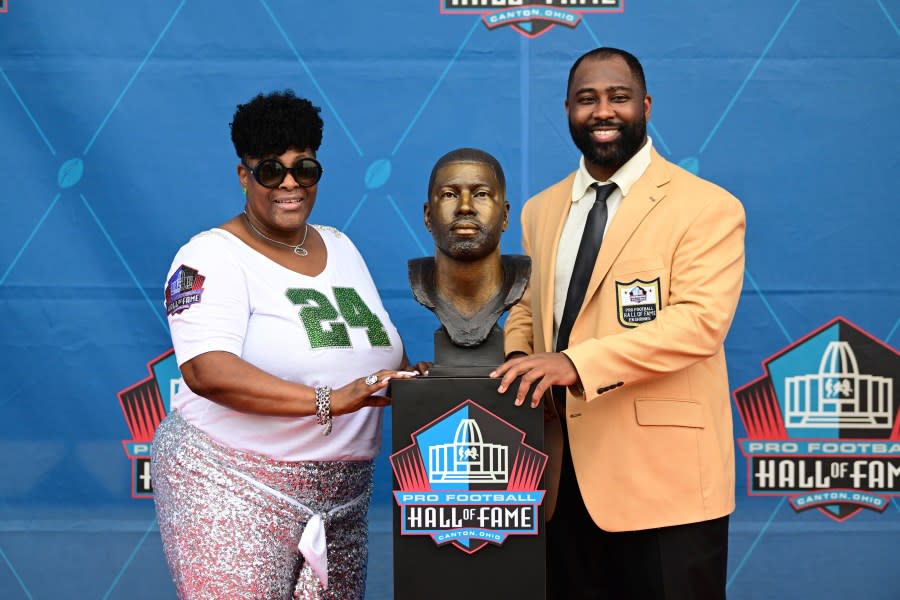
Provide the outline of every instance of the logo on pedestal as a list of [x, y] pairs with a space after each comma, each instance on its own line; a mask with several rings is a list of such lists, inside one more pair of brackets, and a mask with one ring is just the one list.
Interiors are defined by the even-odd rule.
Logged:
[[748, 464], [748, 496], [787, 496], [795, 511], [800, 512], [815, 508], [832, 519], [843, 521], [866, 509], [883, 512], [893, 497], [900, 495], [900, 398], [894, 394], [896, 379], [900, 378], [900, 353], [840, 317], [763, 362], [767, 374], [736, 390], [734, 394], [738, 411], [749, 437], [738, 441]]
[[545, 493], [538, 486], [547, 462], [547, 455], [524, 443], [524, 432], [472, 401], [468, 400], [412, 434], [413, 443], [389, 458], [400, 489], [393, 494], [401, 512], [401, 535], [429, 535], [439, 546], [448, 543], [471, 555], [489, 543], [500, 545], [511, 535], [538, 535], [539, 509]]

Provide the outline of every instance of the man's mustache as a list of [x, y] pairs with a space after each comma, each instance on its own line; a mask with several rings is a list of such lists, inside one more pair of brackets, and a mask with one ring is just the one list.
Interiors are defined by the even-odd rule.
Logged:
[[480, 231], [484, 230], [482, 224], [476, 221], [469, 219], [457, 219], [450, 224], [450, 229], [453, 230], [459, 227], [474, 228]]

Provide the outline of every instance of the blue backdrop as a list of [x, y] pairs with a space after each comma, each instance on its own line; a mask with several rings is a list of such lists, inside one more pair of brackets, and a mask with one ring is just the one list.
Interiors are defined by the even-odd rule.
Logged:
[[[164, 0], [153, 2], [0, 0], [0, 329], [0, 598], [173, 598], [150, 500], [132, 497], [141, 479], [122, 442], [135, 440], [117, 396], [148, 378], [147, 364], [171, 348], [162, 302], [163, 279], [175, 250], [193, 234], [233, 217], [243, 205], [228, 128], [235, 106], [259, 92], [290, 87], [322, 107], [327, 130], [319, 156], [326, 169], [312, 221], [341, 227], [360, 247], [413, 359], [430, 359], [434, 316], [411, 299], [406, 278], [406, 259], [433, 253], [421, 216], [427, 178], [435, 158], [458, 146], [479, 146], [498, 156], [507, 173], [513, 217], [503, 251], [520, 253], [518, 214], [525, 199], [574, 169], [578, 156], [567, 131], [563, 104], [568, 67], [579, 54], [598, 45], [622, 46], [642, 58], [654, 100], [650, 133], [660, 153], [732, 191], [745, 204], [748, 220], [746, 286], [727, 344], [733, 390], [763, 375], [760, 363], [840, 315], [888, 346], [897, 344], [900, 319], [900, 208], [892, 190], [900, 165], [895, 143], [900, 131], [900, 4], [895, 0], [637, 1], [617, 3], [607, 12], [568, 13], [579, 22], [551, 27], [536, 22], [489, 28], [479, 13], [505, 5], [455, 13], [438, 0], [319, 1], [283, 0]], [[888, 505], [838, 520], [816, 510], [796, 512], [784, 496], [749, 497], [747, 465], [739, 451], [728, 586], [730, 598], [897, 598], [900, 519], [896, 482], [886, 486]], [[390, 598], [389, 469], [382, 453], [373, 510], [369, 598]], [[900, 398], [900, 372], [895, 363], [880, 375], [892, 378]], [[736, 412], [735, 437], [749, 436]]]

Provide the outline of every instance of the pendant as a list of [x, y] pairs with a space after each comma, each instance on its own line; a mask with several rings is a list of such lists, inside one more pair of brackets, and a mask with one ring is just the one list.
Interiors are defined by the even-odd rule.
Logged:
[[305, 257], [308, 255], [308, 251], [304, 248], [302, 246], [298, 245], [293, 248], [293, 252], [299, 256], [301, 257]]

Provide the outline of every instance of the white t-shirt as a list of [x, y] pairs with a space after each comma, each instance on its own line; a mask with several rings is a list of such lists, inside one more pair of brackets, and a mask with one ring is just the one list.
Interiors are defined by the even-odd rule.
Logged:
[[[383, 305], [362, 256], [348, 238], [331, 227], [315, 226], [327, 247], [327, 264], [322, 273], [313, 277], [299, 274], [275, 263], [224, 230], [215, 228], [196, 235], [176, 253], [166, 283], [166, 308], [178, 366], [207, 351], [227, 351], [277, 377], [305, 385], [339, 387], [381, 369], [400, 369], [403, 351], [400, 338]], [[333, 432], [326, 438], [314, 417], [277, 417], [242, 413], [194, 394], [186, 385], [181, 385], [171, 404], [188, 421], [224, 445], [289, 461], [362, 460], [373, 458], [379, 452], [383, 409], [367, 408], [334, 418]]]

